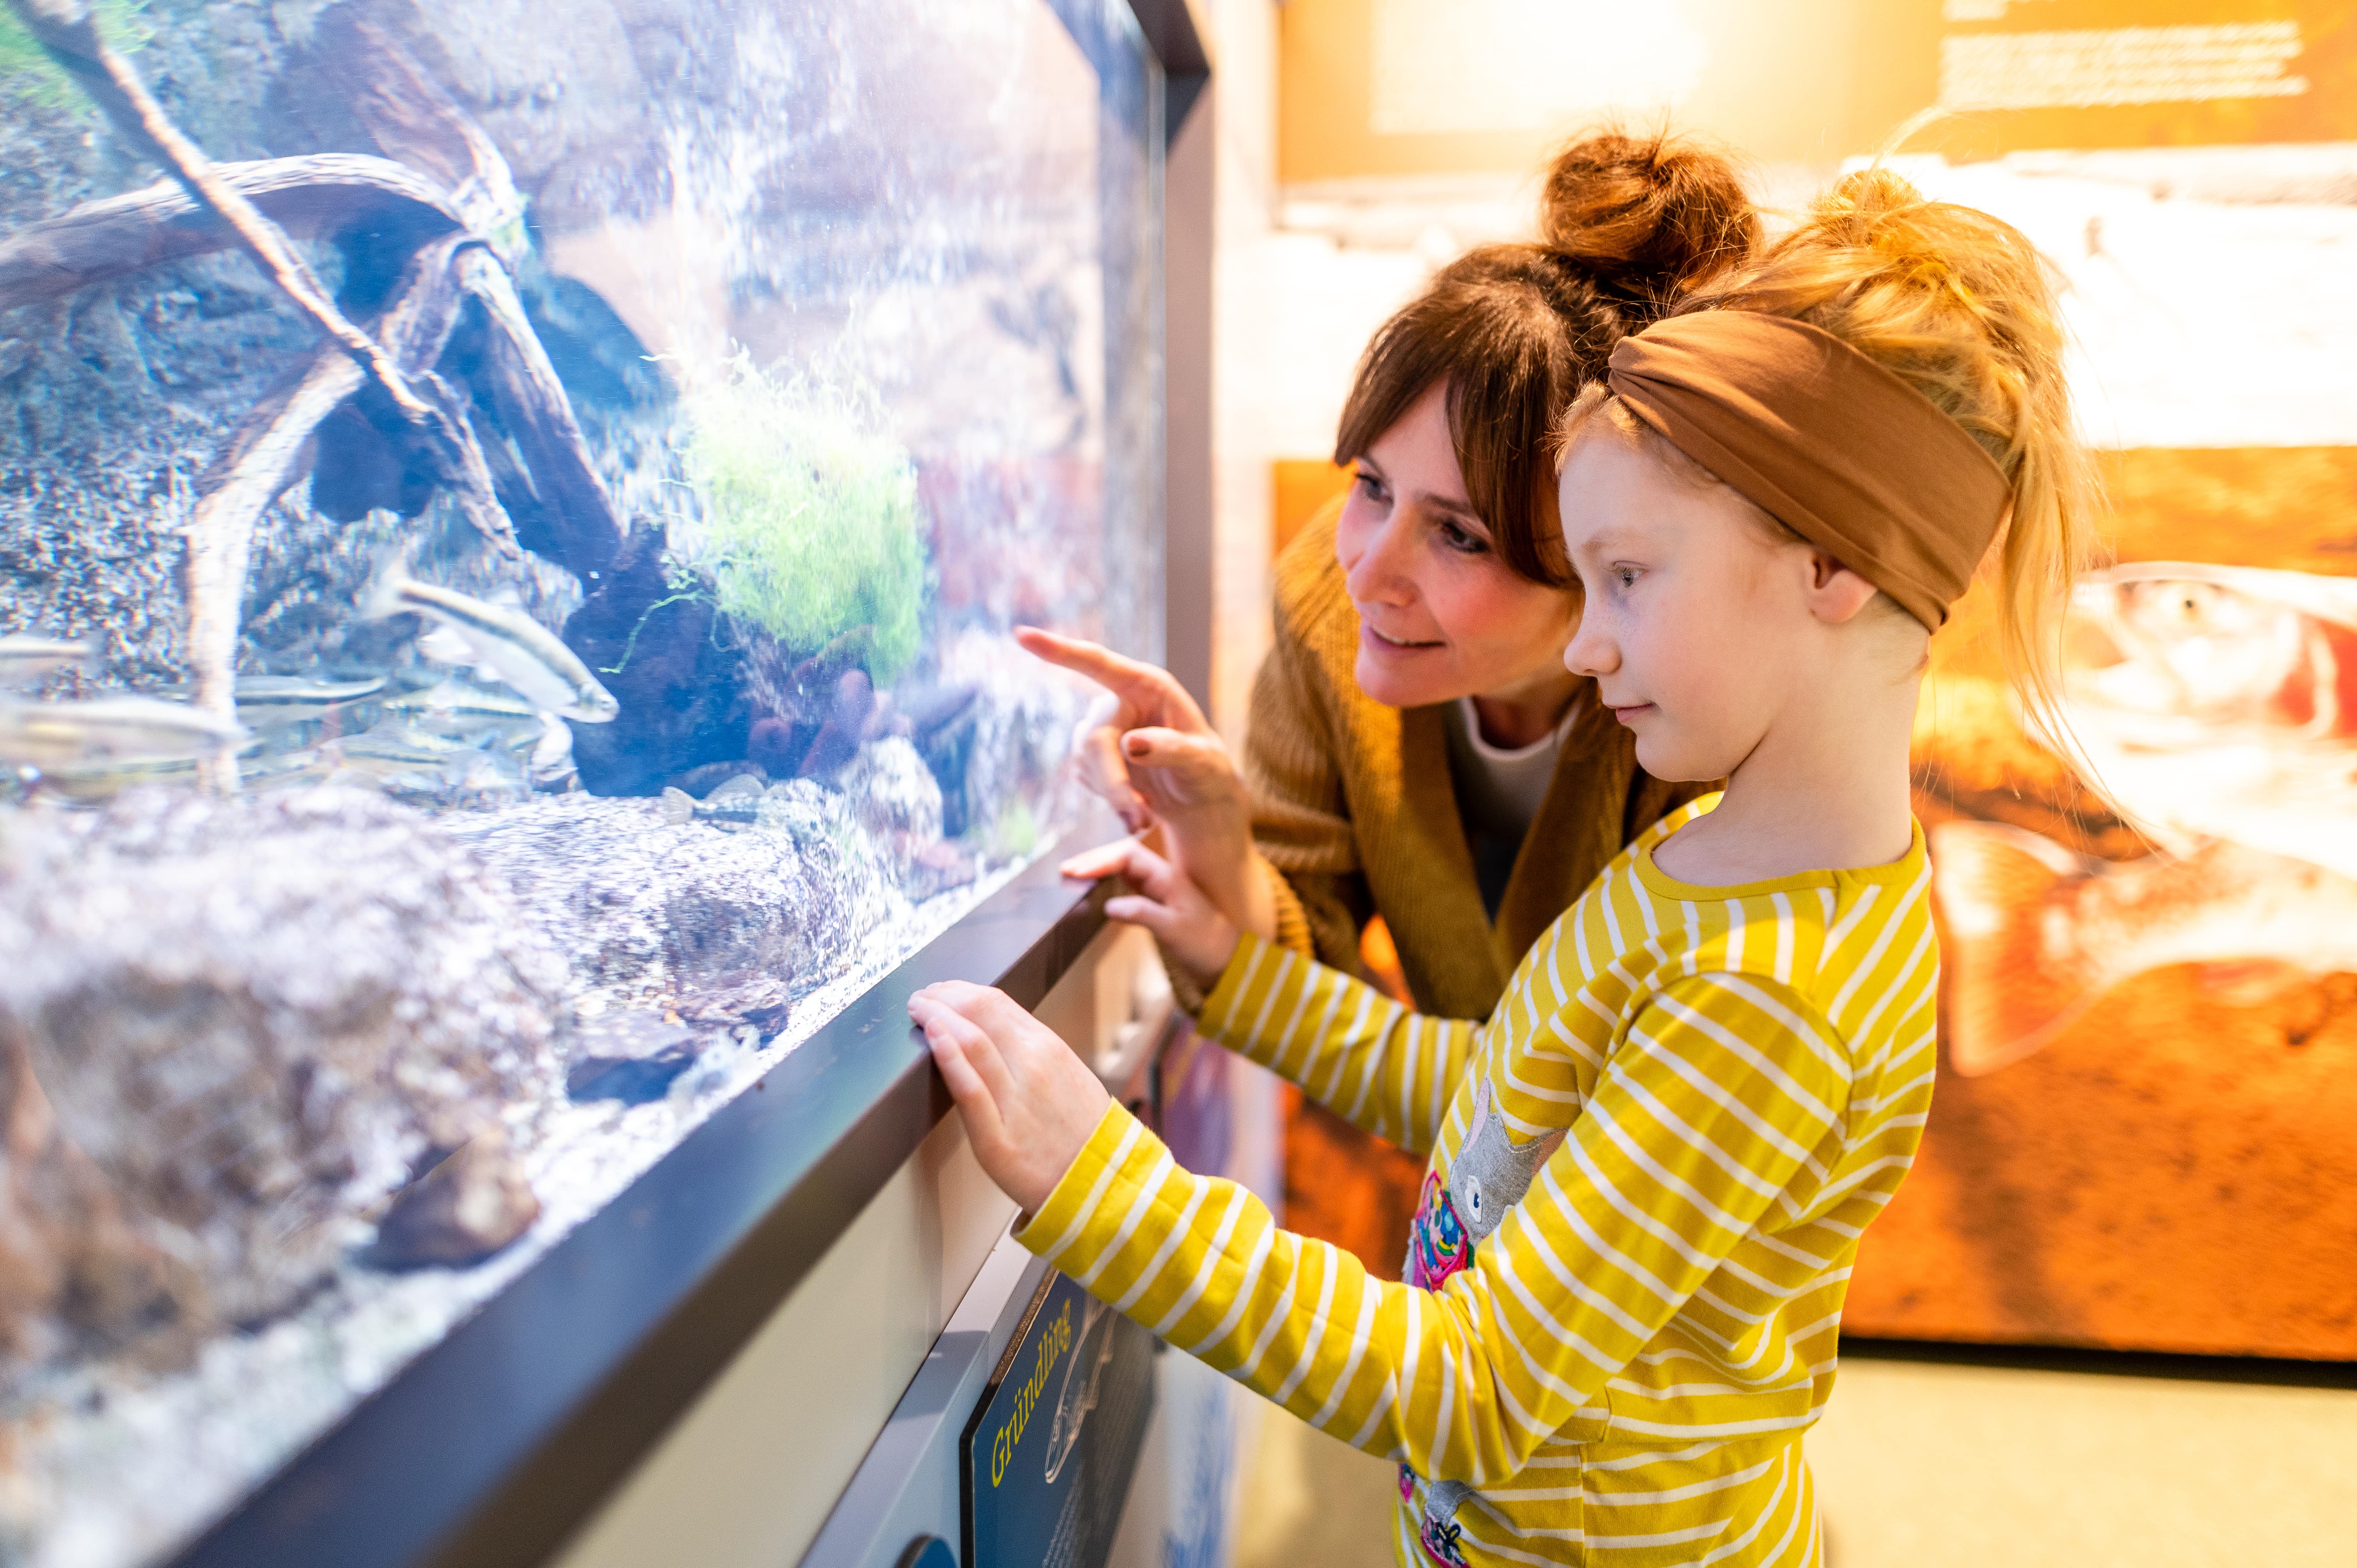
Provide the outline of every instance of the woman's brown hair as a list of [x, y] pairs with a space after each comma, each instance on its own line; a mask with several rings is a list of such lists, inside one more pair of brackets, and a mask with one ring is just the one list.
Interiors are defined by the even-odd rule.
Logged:
[[1354, 462], [1436, 383], [1444, 383], [1453, 445], [1472, 508], [1490, 528], [1495, 551], [1508, 567], [1528, 580], [1561, 588], [1574, 582], [1547, 502], [1553, 492], [1552, 439], [1559, 419], [1584, 384], [1602, 378], [1614, 344], [1658, 317], [1674, 295], [1748, 260], [1759, 241], [1758, 219], [1729, 159], [1685, 139], [1612, 131], [1573, 141], [1553, 159], [1542, 197], [1540, 242], [1480, 246], [1440, 270], [1424, 293], [1379, 328], [1361, 359], [1338, 431], [1335, 461]]

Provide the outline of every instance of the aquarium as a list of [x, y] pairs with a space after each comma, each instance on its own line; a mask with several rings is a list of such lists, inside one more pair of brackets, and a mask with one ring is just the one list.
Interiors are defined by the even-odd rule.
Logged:
[[1160, 76], [1123, 0], [0, 0], [0, 1564], [58, 1568], [162, 1562], [637, 1177], [868, 985], [1039, 854], [1073, 805], [1064, 759], [1089, 695], [1021, 654], [1010, 628], [1048, 624], [1153, 659], [1161, 655]]

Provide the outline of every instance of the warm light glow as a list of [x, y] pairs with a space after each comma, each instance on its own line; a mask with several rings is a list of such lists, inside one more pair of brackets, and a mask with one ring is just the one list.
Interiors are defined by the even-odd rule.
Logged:
[[1706, 60], [1706, 46], [1674, 0], [1635, 5], [1598, 0], [1374, 0], [1369, 129], [1378, 134], [1544, 131], [1608, 109], [1645, 110], [1676, 107], [1692, 91]]

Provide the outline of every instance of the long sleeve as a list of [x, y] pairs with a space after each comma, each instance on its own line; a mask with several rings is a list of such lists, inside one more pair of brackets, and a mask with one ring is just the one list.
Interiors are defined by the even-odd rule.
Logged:
[[[1361, 972], [1358, 946], [1361, 929], [1371, 909], [1356, 861], [1356, 846], [1328, 725], [1306, 679], [1307, 653], [1281, 614], [1277, 642], [1255, 676], [1243, 754], [1243, 773], [1254, 796], [1255, 845], [1251, 872], [1267, 885], [1276, 914], [1275, 942], [1354, 974]], [[1200, 1015], [1206, 998], [1195, 981], [1164, 953], [1178, 1004], [1190, 1015]]]
[[1325, 967], [1292, 950], [1246, 935], [1201, 1010], [1197, 1024], [1203, 1034], [1299, 1085], [1306, 1093], [1357, 1127], [1419, 1155], [1431, 1149], [1480, 1026], [1414, 1013], [1365, 983]]
[[[1646, 1005], [1606, 1060], [1585, 1068], [1592, 1089], [1523, 1197], [1437, 1291], [1375, 1281], [1346, 1252], [1278, 1230], [1266, 1208], [1238, 1185], [1184, 1173], [1143, 1126], [1115, 1107], [1020, 1239], [1117, 1309], [1336, 1437], [1409, 1465], [1422, 1477], [1490, 1486], [1515, 1474], [1540, 1444], [1561, 1434], [1732, 1435], [1771, 1424], [1743, 1419], [1674, 1429], [1614, 1415], [1612, 1381], [1671, 1323], [1752, 1384], [1688, 1396], [1706, 1412], [1723, 1393], [1730, 1415], [1759, 1412], [1743, 1396], [1795, 1388], [1805, 1412], [1808, 1369], [1791, 1367], [1779, 1310], [1825, 1275], [1826, 1262], [1769, 1233], [1796, 1223], [1841, 1151], [1850, 1070], [1839, 1039], [1797, 993], [1753, 976], [1706, 973], [1677, 980]], [[1579, 1047], [1534, 1039], [1525, 1059], [1580, 1078]]]
[[1319, 700], [1315, 659], [1294, 623], [1299, 607], [1280, 604], [1275, 639], [1254, 684], [1243, 759], [1244, 777], [1254, 797], [1254, 841], [1276, 886], [1279, 943], [1354, 974], [1359, 972], [1358, 942], [1361, 929], [1372, 910], [1365, 886], [1330, 714]]

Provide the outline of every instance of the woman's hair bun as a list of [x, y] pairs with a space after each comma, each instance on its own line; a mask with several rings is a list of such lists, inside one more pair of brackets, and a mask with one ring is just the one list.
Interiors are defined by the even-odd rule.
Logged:
[[1552, 160], [1541, 198], [1540, 233], [1545, 247], [1607, 281], [1661, 295], [1697, 284], [1749, 258], [1760, 240], [1759, 220], [1735, 165], [1726, 155], [1690, 138], [1609, 130], [1586, 135], [1566, 145]]

